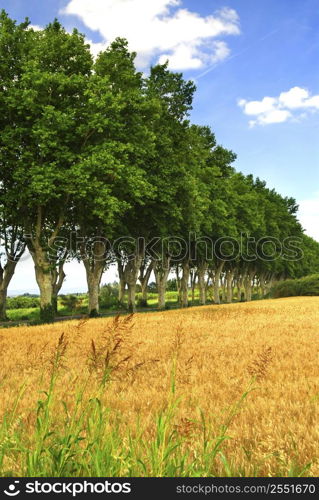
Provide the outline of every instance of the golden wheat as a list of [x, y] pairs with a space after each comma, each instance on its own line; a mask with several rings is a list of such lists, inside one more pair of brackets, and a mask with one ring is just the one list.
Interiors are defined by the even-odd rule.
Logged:
[[231, 439], [226, 442], [224, 450], [230, 464], [238, 470], [248, 462], [258, 469], [260, 475], [275, 475], [279, 465], [282, 470], [296, 464], [301, 466], [311, 462], [310, 475], [319, 475], [318, 448], [319, 426], [319, 297], [282, 299], [230, 305], [200, 307], [182, 310], [142, 314], [116, 319], [94, 319], [87, 321], [29, 327], [2, 329], [0, 336], [1, 389], [0, 404], [1, 417], [11, 407], [19, 389], [25, 383], [11, 432], [19, 425], [27, 432], [29, 427], [34, 425], [36, 404], [42, 391], [48, 385], [53, 369], [57, 369], [54, 404], [57, 417], [64, 418], [61, 400], [71, 409], [79, 386], [88, 396], [94, 387], [100, 387], [100, 396], [105, 404], [120, 416], [124, 429], [130, 428], [134, 431], [137, 415], [142, 419], [151, 436], [154, 415], [167, 405], [173, 361], [175, 368], [175, 389], [177, 397], [181, 398], [175, 424], [176, 431], [187, 440], [190, 451], [199, 434], [200, 409], [205, 416], [209, 429], [217, 429], [228, 421], [233, 402], [237, 402], [253, 377], [254, 389], [238, 411], [231, 413], [230, 427], [227, 432]]

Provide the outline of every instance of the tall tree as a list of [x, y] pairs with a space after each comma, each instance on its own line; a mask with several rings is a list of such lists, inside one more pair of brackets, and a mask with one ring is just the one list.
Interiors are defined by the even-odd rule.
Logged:
[[[127, 40], [117, 38], [105, 51], [100, 53], [94, 66], [94, 74], [91, 78], [93, 86], [90, 96], [91, 109], [86, 121], [90, 135], [90, 140], [93, 144], [90, 162], [96, 164], [94, 176], [89, 182], [89, 186], [100, 184], [102, 192], [108, 189], [108, 194], [103, 198], [99, 195], [89, 195], [90, 186], [84, 200], [78, 199], [76, 209], [76, 216], [80, 234], [84, 239], [99, 238], [100, 248], [96, 259], [93, 253], [87, 257], [82, 251], [82, 258], [86, 271], [89, 294], [89, 315], [99, 314], [98, 291], [103, 271], [110, 257], [107, 250], [103, 253], [102, 249], [103, 241], [124, 236], [133, 231], [133, 226], [128, 231], [127, 220], [130, 214], [142, 210], [146, 202], [152, 195], [153, 189], [147, 178], [147, 166], [154, 147], [154, 135], [149, 125], [157, 111], [153, 101], [146, 96], [142, 74], [136, 71], [134, 61], [137, 54], [129, 52]], [[132, 279], [133, 274], [126, 272], [128, 279]], [[95, 246], [96, 250], [98, 246], [97, 240]]]

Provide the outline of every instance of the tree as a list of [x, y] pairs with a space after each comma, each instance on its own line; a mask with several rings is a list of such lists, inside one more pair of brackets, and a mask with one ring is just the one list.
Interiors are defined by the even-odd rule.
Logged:
[[[90, 161], [96, 163], [95, 176], [88, 183], [94, 186], [92, 196], [89, 187], [84, 200], [78, 199], [76, 207], [76, 219], [80, 234], [84, 242], [93, 238], [97, 252], [96, 258], [93, 251], [89, 256], [82, 251], [81, 256], [86, 270], [89, 293], [89, 315], [98, 315], [98, 291], [102, 275], [108, 260], [113, 258], [104, 242], [112, 238], [126, 236], [127, 232], [127, 218], [130, 213], [137, 213], [144, 206], [147, 199], [152, 196], [152, 187], [148, 181], [146, 168], [153, 149], [154, 137], [149, 125], [156, 111], [153, 101], [146, 97], [142, 74], [136, 71], [134, 60], [137, 54], [128, 52], [128, 42], [118, 37], [105, 51], [100, 53], [94, 66], [94, 74], [91, 78], [94, 87], [90, 95], [90, 104], [92, 108], [86, 120], [88, 128], [91, 132], [90, 139], [93, 143]], [[103, 198], [95, 194], [96, 182], [100, 183], [102, 192], [108, 189], [108, 194]], [[127, 279], [131, 279], [132, 274], [127, 271]], [[93, 131], [98, 124], [97, 131]]]
[[53, 292], [54, 274], [56, 270], [56, 262], [52, 257], [52, 248], [63, 226], [68, 219], [74, 194], [86, 190], [87, 164], [83, 160], [88, 153], [87, 136], [88, 132], [83, 117], [83, 110], [88, 99], [87, 86], [92, 66], [92, 59], [83, 37], [75, 30], [69, 35], [56, 20], [41, 32], [29, 32], [25, 26], [25, 36], [20, 40], [21, 50], [24, 56], [15, 75], [8, 73], [5, 90], [2, 94], [1, 104], [2, 122], [1, 132], [2, 166], [6, 173], [4, 180], [6, 187], [6, 203], [15, 219], [19, 219], [25, 228], [27, 245], [34, 261], [36, 277], [40, 290], [40, 315], [42, 320], [50, 320], [54, 317]]
[[7, 293], [10, 282], [14, 274], [17, 265], [25, 250], [25, 245], [20, 227], [8, 225], [7, 220], [2, 220], [3, 223], [0, 228], [0, 235], [3, 239], [2, 244], [2, 252], [0, 246], [0, 321], [7, 321], [6, 311]]

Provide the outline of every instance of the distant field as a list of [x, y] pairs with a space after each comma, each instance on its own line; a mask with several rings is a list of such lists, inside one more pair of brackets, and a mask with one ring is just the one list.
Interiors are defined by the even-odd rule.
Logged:
[[1, 382], [0, 475], [73, 476], [278, 476], [319, 476], [318, 448], [319, 394], [319, 297], [294, 297], [282, 299], [143, 314], [123, 318], [65, 322], [60, 324], [5, 329], [0, 332]]

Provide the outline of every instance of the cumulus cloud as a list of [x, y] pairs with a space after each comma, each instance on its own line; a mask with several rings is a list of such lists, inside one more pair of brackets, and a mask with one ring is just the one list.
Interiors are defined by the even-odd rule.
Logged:
[[291, 120], [295, 120], [307, 117], [309, 112], [314, 112], [319, 111], [319, 94], [312, 96], [307, 89], [296, 86], [285, 92], [283, 92], [277, 97], [265, 97], [259, 101], [248, 101], [244, 99], [240, 99], [238, 102], [239, 107], [241, 107], [246, 115], [255, 117], [248, 122], [250, 126], [271, 124], [272, 123], [282, 123]]
[[42, 31], [43, 29], [44, 28], [39, 25], [30, 24], [29, 27], [29, 29], [33, 29], [35, 31]]
[[170, 68], [175, 70], [203, 68], [207, 65], [221, 61], [229, 55], [230, 50], [227, 44], [220, 37], [231, 35], [238, 35], [240, 32], [238, 15], [234, 9], [224, 8], [208, 16], [202, 16], [183, 7], [182, 0], [89, 0], [70, 0], [61, 13], [65, 15], [77, 15], [87, 27], [99, 33], [102, 39], [99, 43], [91, 43], [92, 51], [95, 55], [117, 36], [128, 38], [130, 49], [138, 53], [138, 65], [147, 66], [154, 58], [159, 62], [169, 60]]

